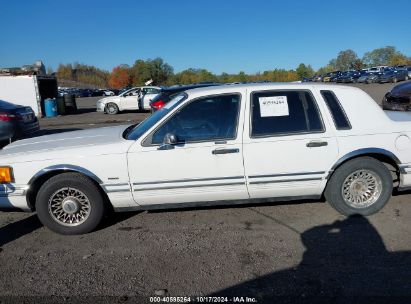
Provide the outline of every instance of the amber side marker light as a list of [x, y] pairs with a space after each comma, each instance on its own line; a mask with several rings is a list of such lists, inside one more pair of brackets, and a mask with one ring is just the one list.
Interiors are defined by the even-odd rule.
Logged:
[[14, 182], [13, 172], [11, 167], [0, 167], [0, 183], [10, 183]]

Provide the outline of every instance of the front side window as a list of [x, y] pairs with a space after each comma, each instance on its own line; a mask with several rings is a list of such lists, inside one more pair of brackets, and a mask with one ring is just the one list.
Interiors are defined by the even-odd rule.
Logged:
[[322, 121], [315, 101], [310, 92], [304, 91], [291, 90], [289, 91], [264, 91], [252, 93], [251, 100], [251, 113], [252, 117], [251, 122], [252, 126], [251, 137], [261, 137], [285, 135], [291, 134], [323, 132], [324, 130]]
[[236, 135], [239, 111], [240, 107], [240, 95], [236, 94], [227, 94], [207, 97], [197, 99], [189, 103], [176, 113], [153, 133], [151, 139], [151, 144], [158, 145], [162, 143], [164, 138], [167, 133], [171, 133], [177, 136], [178, 142], [183, 143], [220, 140], [229, 139], [234, 139]]
[[137, 96], [139, 94], [140, 90], [141, 89], [134, 89], [130, 90], [124, 93], [123, 96]]

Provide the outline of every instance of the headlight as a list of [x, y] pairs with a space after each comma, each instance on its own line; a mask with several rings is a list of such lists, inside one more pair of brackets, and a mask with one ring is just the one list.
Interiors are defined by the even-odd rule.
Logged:
[[0, 167], [0, 183], [10, 183], [14, 182], [14, 180], [13, 171], [11, 167]]

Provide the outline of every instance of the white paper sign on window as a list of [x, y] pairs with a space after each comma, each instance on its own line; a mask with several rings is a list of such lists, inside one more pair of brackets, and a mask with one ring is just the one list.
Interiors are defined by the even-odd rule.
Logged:
[[261, 117], [289, 116], [289, 111], [287, 99], [287, 96], [272, 96], [270, 97], [260, 97], [259, 99], [260, 109], [260, 113]]

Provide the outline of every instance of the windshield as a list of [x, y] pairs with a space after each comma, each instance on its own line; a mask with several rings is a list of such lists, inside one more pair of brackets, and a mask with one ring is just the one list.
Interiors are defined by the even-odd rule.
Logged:
[[187, 98], [187, 93], [179, 93], [172, 98], [165, 106], [147, 118], [142, 122], [130, 130], [126, 130], [125, 134], [123, 134], [123, 137], [129, 140], [136, 140], [139, 138], [153, 126], [164, 117], [172, 110], [179, 105], [183, 101]]

